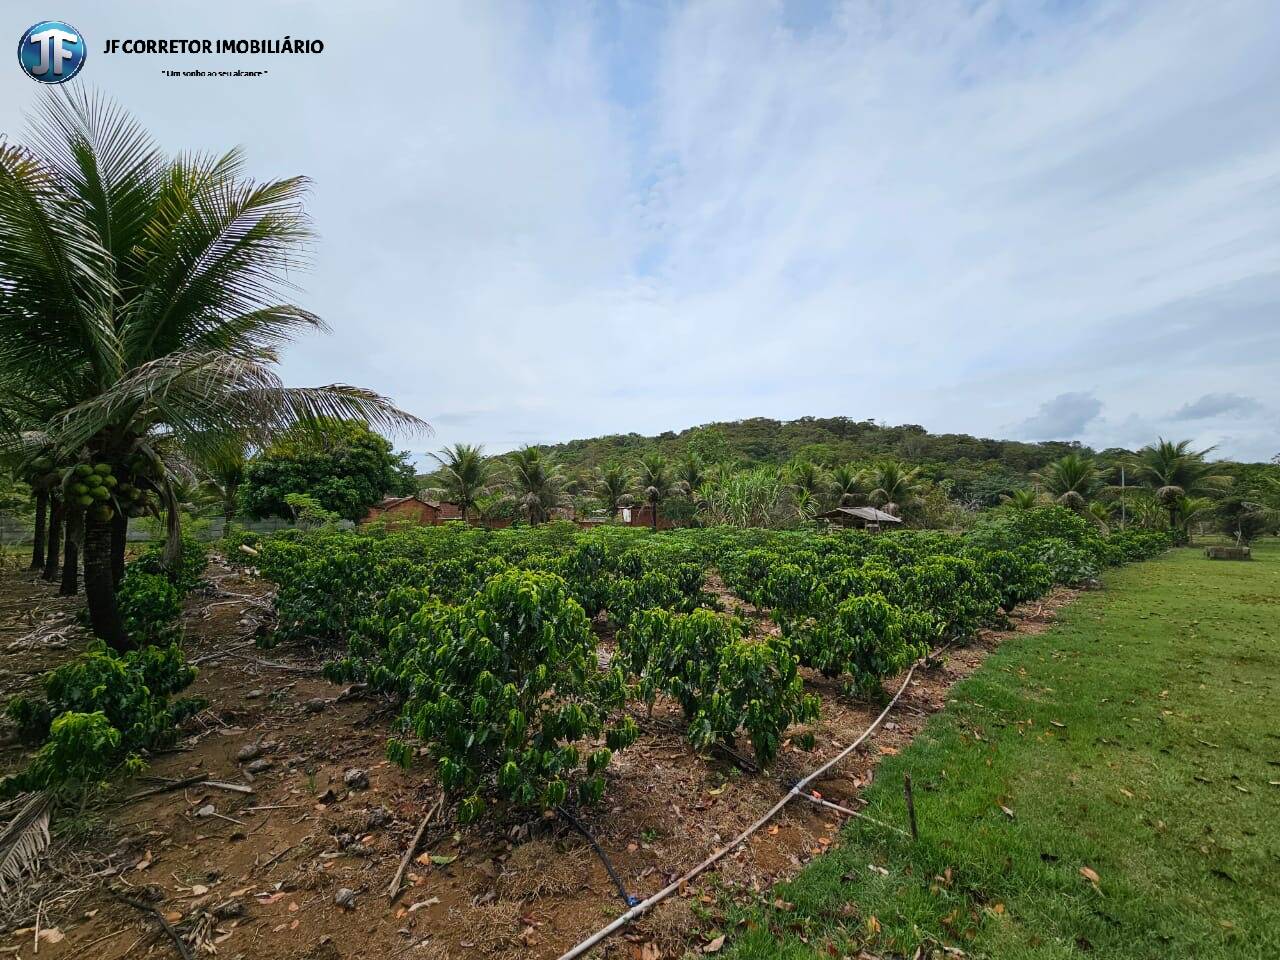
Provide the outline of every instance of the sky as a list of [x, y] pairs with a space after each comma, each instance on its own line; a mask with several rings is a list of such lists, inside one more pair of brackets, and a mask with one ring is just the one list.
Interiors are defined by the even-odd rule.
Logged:
[[[86, 35], [90, 56], [75, 80], [117, 98], [171, 151], [245, 149], [256, 178], [309, 175], [316, 240], [299, 299], [333, 327], [288, 348], [281, 371], [290, 384], [344, 382], [374, 388], [430, 422], [436, 433], [400, 440], [418, 456], [454, 441], [483, 443], [489, 451], [612, 433], [650, 433], [745, 417], [845, 416], [1009, 439], [1077, 439], [1099, 448], [1183, 437], [1235, 459], [1266, 460], [1280, 451], [1280, 25], [1272, 0], [826, 2], [822, 0], [552, 2], [129, 2], [8, 0], [0, 13], [0, 34], [16, 39], [36, 20], [63, 18]], [[131, 55], [103, 53], [108, 38], [284, 38], [323, 40], [321, 55]], [[26, 115], [46, 92], [11, 62], [0, 70], [0, 133], [21, 142]], [[162, 70], [267, 69], [263, 77], [164, 77]]]

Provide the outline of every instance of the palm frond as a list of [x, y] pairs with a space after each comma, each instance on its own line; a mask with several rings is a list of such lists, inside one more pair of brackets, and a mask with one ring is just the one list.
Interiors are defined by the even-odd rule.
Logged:
[[41, 792], [32, 794], [22, 802], [0, 836], [0, 892], [7, 892], [10, 885], [19, 883], [23, 876], [35, 872], [40, 857], [51, 843], [49, 830], [51, 803], [50, 795]]

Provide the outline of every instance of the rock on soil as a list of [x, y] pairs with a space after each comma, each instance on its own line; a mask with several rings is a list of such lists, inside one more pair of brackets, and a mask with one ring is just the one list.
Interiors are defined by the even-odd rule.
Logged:
[[359, 768], [348, 768], [344, 774], [344, 783], [349, 789], [356, 790], [363, 790], [369, 788], [369, 776], [366, 770]]
[[345, 909], [355, 909], [356, 894], [354, 890], [344, 887], [337, 890], [334, 895], [334, 904]]

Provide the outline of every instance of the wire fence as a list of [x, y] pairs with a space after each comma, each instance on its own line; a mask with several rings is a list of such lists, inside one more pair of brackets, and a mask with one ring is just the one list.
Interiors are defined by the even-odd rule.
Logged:
[[[0, 516], [0, 545], [32, 544], [34, 529], [33, 522]], [[221, 517], [211, 518], [202, 518], [201, 522], [185, 524], [184, 528], [200, 540], [207, 541], [221, 539], [227, 522]], [[130, 521], [127, 537], [128, 542], [146, 542], [164, 537], [163, 525], [151, 520], [135, 520]], [[274, 518], [263, 520], [234, 521], [236, 527], [258, 533], [269, 533], [294, 527], [294, 523], [283, 519]]]

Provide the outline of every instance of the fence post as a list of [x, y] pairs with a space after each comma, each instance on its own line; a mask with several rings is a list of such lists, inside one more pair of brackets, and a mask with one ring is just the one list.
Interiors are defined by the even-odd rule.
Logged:
[[913, 796], [912, 780], [910, 772], [904, 772], [904, 791], [906, 806], [909, 822], [910, 833], [913, 840], [918, 840], [918, 835], [917, 822]]

